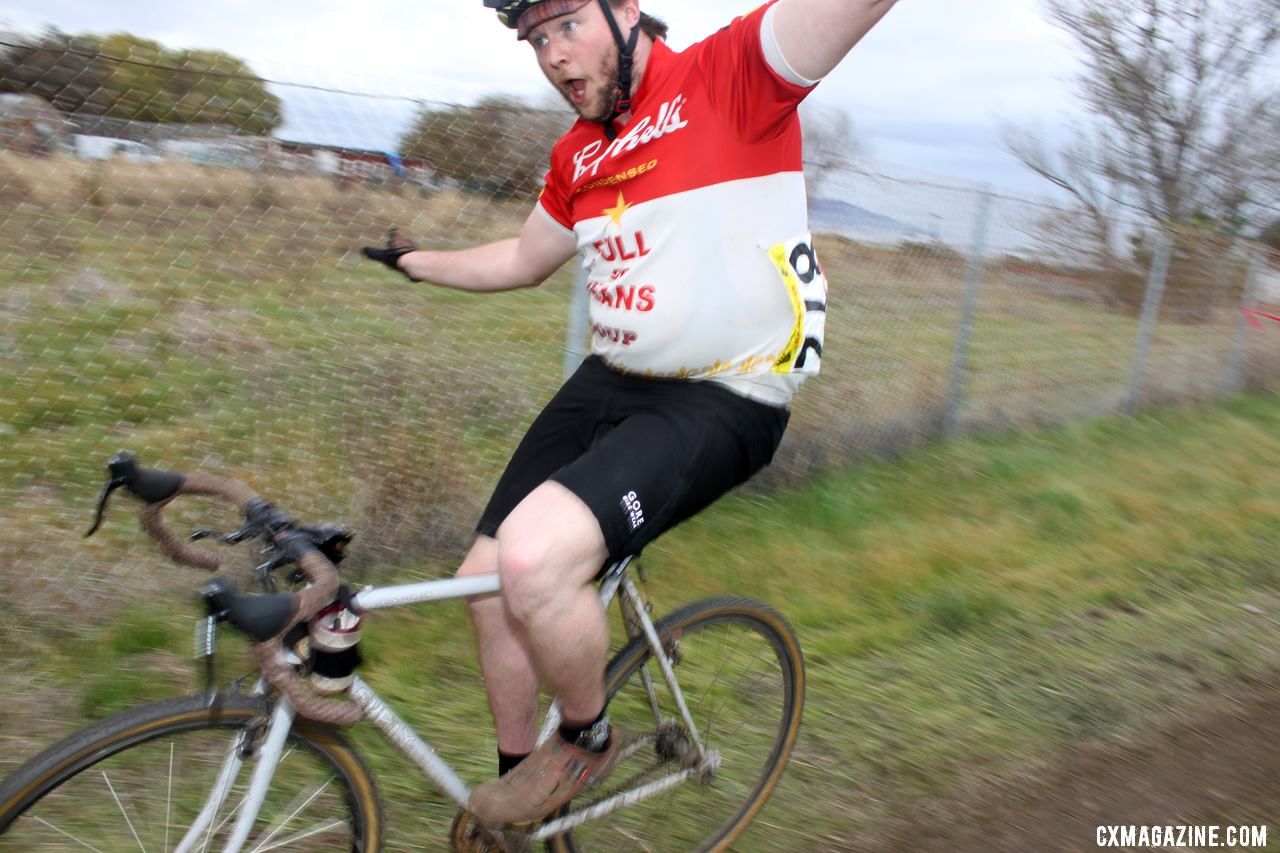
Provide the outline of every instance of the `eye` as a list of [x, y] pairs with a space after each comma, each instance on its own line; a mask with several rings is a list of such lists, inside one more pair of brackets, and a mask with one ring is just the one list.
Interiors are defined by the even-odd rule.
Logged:
[[541, 48], [546, 46], [549, 42], [548, 37], [539, 35], [541, 36], [535, 36], [529, 39], [530, 42], [534, 48]]
[[578, 22], [573, 20], [567, 20], [563, 23], [561, 28], [563, 32], [570, 33], [576, 31], [579, 27]]

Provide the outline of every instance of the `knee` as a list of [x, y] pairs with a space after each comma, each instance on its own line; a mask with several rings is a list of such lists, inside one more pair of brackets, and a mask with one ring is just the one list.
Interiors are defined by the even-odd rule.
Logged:
[[558, 591], [550, 561], [539, 550], [518, 542], [504, 544], [499, 555], [498, 565], [502, 586], [502, 596], [507, 610], [513, 618], [522, 623], [527, 622], [533, 614], [553, 604]]

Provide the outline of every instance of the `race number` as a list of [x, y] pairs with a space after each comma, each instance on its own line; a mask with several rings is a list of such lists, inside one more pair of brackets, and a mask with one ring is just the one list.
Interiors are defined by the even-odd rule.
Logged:
[[807, 234], [779, 244], [769, 249], [769, 254], [787, 290], [794, 315], [794, 323], [789, 339], [773, 364], [772, 371], [781, 373], [817, 374], [820, 370], [827, 304], [827, 282], [816, 257], [811, 235]]

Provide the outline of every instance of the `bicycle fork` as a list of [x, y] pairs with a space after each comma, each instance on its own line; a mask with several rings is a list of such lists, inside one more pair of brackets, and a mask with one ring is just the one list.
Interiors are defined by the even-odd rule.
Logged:
[[[294, 719], [294, 712], [287, 699], [282, 696], [275, 704], [263, 743], [258, 749], [249, 789], [243, 801], [236, 807], [236, 822], [224, 848], [224, 853], [238, 853], [250, 834], [273, 777]], [[175, 849], [175, 853], [188, 853], [196, 849], [203, 850], [214, 832], [219, 828], [213, 824], [225, 804], [233, 784], [243, 765], [245, 755], [255, 734], [253, 728], [245, 728], [233, 739], [208, 800], [182, 840]]]

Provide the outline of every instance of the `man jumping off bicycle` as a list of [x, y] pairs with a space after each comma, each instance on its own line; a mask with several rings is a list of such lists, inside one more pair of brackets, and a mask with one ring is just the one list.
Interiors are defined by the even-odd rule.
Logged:
[[[424, 251], [394, 234], [387, 246], [363, 251], [414, 280], [474, 291], [498, 291], [538, 285], [577, 253], [583, 255], [591, 296], [592, 354], [536, 418], [499, 481], [459, 575], [500, 572], [502, 594], [472, 599], [470, 609], [498, 739], [500, 777], [473, 790], [468, 808], [487, 825], [525, 824], [552, 813], [613, 770], [622, 738], [609, 727], [602, 674], [608, 645], [606, 617], [591, 582], [607, 562], [638, 552], [658, 535], [693, 515], [770, 463], [788, 421], [787, 405], [803, 379], [820, 368], [827, 288], [808, 232], [798, 105], [897, 0], [771, 0], [681, 53], [666, 47], [666, 24], [641, 10], [636, 0], [483, 0], [533, 50], [540, 69], [580, 117], [553, 149], [544, 191], [518, 237], [459, 251]], [[546, 683], [562, 707], [560, 732], [535, 749], [539, 684]]]

